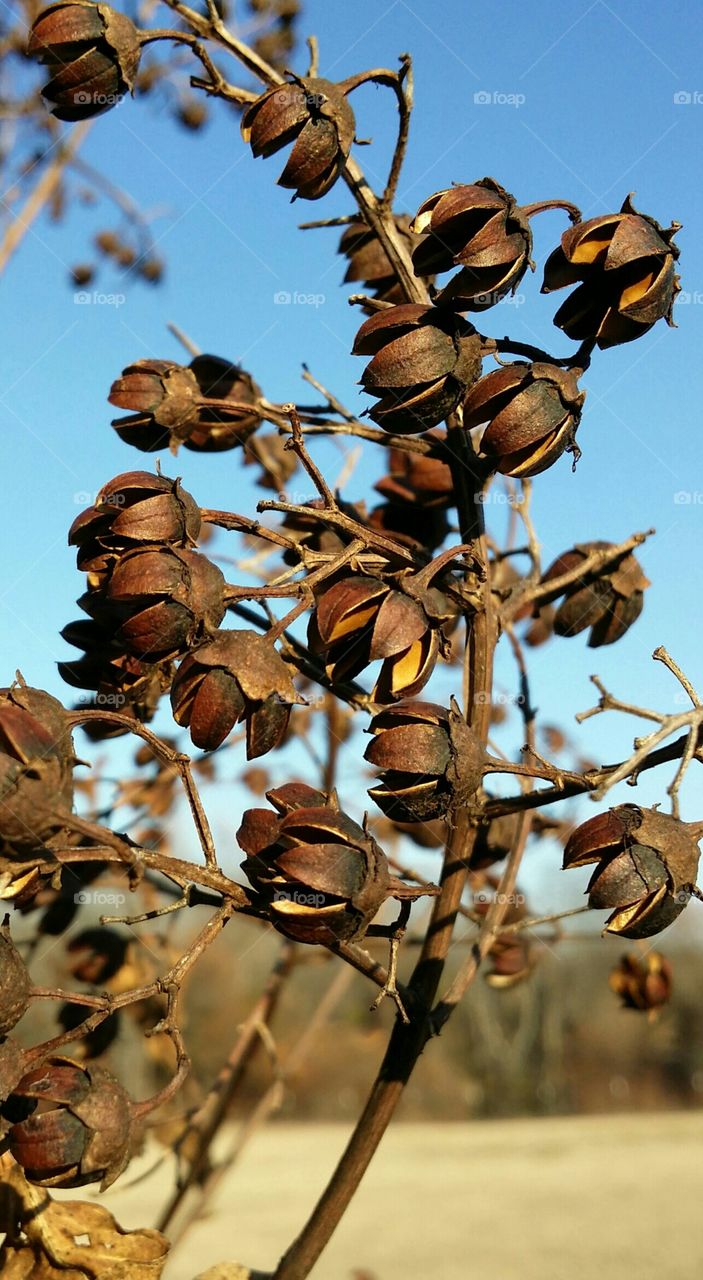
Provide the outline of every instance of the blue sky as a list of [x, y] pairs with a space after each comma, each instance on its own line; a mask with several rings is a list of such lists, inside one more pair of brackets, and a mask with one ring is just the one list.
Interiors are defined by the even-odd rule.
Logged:
[[[660, 323], [640, 341], [597, 355], [584, 383], [589, 395], [579, 439], [584, 454], [573, 476], [566, 458], [535, 482], [534, 512], [546, 562], [575, 542], [596, 538], [618, 541], [653, 525], [659, 530], [640, 556], [652, 585], [642, 618], [619, 645], [593, 652], [582, 638], [559, 641], [533, 654], [533, 698], [548, 720], [573, 725], [572, 715], [593, 702], [587, 676], [596, 671], [621, 698], [669, 710], [683, 709], [674, 680], [649, 655], [661, 643], [702, 687], [700, 542], [703, 513], [703, 449], [700, 432], [703, 247], [699, 158], [703, 133], [703, 74], [700, 63], [701, 11], [697, 4], [644, 5], [638, 0], [477, 4], [446, 0], [441, 5], [309, 0], [299, 30], [319, 35], [322, 74], [337, 79], [371, 66], [392, 66], [406, 49], [415, 57], [416, 110], [396, 207], [412, 213], [433, 190], [491, 175], [526, 203], [555, 196], [575, 201], [586, 218], [617, 209], [631, 190], [637, 207], [665, 224], [679, 220], [683, 301], [676, 308], [677, 330]], [[83, 153], [157, 216], [153, 229], [168, 268], [163, 285], [155, 290], [103, 271], [95, 288], [124, 298], [121, 305], [75, 303], [68, 267], [87, 258], [86, 241], [100, 227], [116, 224], [110, 208], [78, 208], [59, 227], [42, 218], [28, 235], [4, 278], [4, 377], [0, 400], [5, 446], [3, 500], [0, 509], [5, 556], [0, 601], [3, 683], [20, 667], [27, 679], [71, 700], [54, 667], [71, 653], [57, 632], [78, 613], [73, 602], [83, 588], [65, 533], [81, 506], [112, 475], [154, 463], [116, 438], [106, 397], [111, 382], [128, 362], [149, 356], [181, 359], [181, 349], [165, 328], [169, 320], [181, 325], [202, 348], [244, 363], [272, 400], [306, 399], [301, 362], [358, 411], [367, 403], [356, 385], [362, 363], [348, 355], [360, 317], [347, 306], [335, 231], [298, 232], [298, 221], [352, 212], [350, 198], [341, 183], [321, 202], [289, 204], [289, 194], [274, 185], [284, 157], [255, 162], [240, 140], [237, 114], [215, 103], [206, 131], [190, 136], [147, 100], [136, 100], [95, 121]], [[482, 316], [484, 332], [537, 343], [561, 356], [573, 345], [550, 322], [564, 294], [540, 297], [541, 266], [567, 224], [563, 214], [548, 212], [534, 221], [537, 272], [522, 282], [518, 299]], [[252, 512], [258, 495], [236, 452], [209, 459], [186, 453], [162, 459], [165, 474], [178, 474], [202, 505]], [[390, 92], [367, 86], [354, 95], [358, 135], [374, 141], [356, 151], [372, 182], [384, 181], [396, 121]], [[584, 755], [614, 760], [643, 726], [613, 715], [592, 720], [578, 733]], [[373, 452], [355, 468], [344, 495], [355, 500], [382, 469]], [[345, 464], [338, 445], [323, 442], [315, 455], [334, 478]], [[700, 817], [700, 786], [693, 778], [686, 793], [685, 814]], [[322, 295], [319, 305], [276, 303], [281, 292]], [[508, 692], [514, 686], [510, 659], [501, 654], [498, 683]], [[663, 798], [664, 774], [639, 788], [645, 799]], [[496, 502], [487, 507], [488, 523], [499, 532], [506, 509]], [[519, 719], [513, 717], [513, 747], [521, 741]], [[302, 42], [294, 69], [305, 70]]]

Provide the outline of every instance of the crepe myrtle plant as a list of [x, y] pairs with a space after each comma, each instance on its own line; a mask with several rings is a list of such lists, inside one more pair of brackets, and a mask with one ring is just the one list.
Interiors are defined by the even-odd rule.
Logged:
[[[17, 675], [0, 690], [0, 892], [8, 911], [0, 935], [0, 1085], [3, 1177], [15, 1192], [0, 1263], [26, 1270], [37, 1257], [56, 1263], [51, 1242], [67, 1208], [87, 1221], [96, 1207], [53, 1205], [50, 1188], [113, 1182], [127, 1166], [145, 1120], [186, 1088], [190, 1060], [182, 997], [187, 980], [227, 924], [243, 917], [281, 941], [275, 966], [209, 1092], [179, 1112], [180, 1177], [155, 1230], [128, 1233], [103, 1222], [113, 1259], [128, 1273], [135, 1258], [158, 1276], [169, 1252], [167, 1234], [187, 1192], [209, 1195], [209, 1147], [262, 1036], [273, 1046], [275, 1012], [303, 963], [322, 956], [366, 983], [390, 1029], [383, 1063], [329, 1185], [271, 1277], [304, 1280], [329, 1241], [389, 1124], [419, 1057], [482, 972], [497, 991], [528, 980], [539, 958], [539, 925], [559, 917], [535, 915], [515, 886], [525, 851], [550, 826], [541, 809], [587, 794], [600, 803], [596, 815], [572, 829], [562, 822], [565, 869], [589, 867], [586, 910], [619, 939], [649, 939], [677, 920], [695, 896], [701, 823], [681, 821], [678, 795], [688, 767], [700, 760], [703, 705], [691, 681], [662, 646], [655, 652], [690, 705], [667, 715], [620, 700], [594, 676], [599, 702], [576, 719], [614, 711], [650, 722], [626, 760], [567, 769], [539, 754], [527, 654], [537, 644], [567, 645], [584, 631], [592, 648], [621, 642], [646, 606], [647, 579], [639, 555], [652, 529], [613, 543], [600, 528], [544, 566], [529, 509], [533, 480], [555, 467], [566, 491], [577, 491], [576, 461], [590, 443], [580, 423], [593, 353], [636, 340], [671, 315], [678, 286], [676, 223], [663, 227], [626, 197], [619, 211], [586, 220], [568, 200], [526, 201], [493, 177], [448, 172], [444, 189], [425, 193], [417, 210], [395, 208], [413, 102], [411, 59], [334, 81], [320, 71], [314, 37], [307, 69], [295, 73], [243, 41], [211, 0], [202, 11], [168, 0], [175, 27], [144, 29], [106, 3], [58, 0], [33, 21], [27, 52], [47, 68], [46, 108], [71, 126], [115, 107], [124, 113], [146, 56], [193, 55], [193, 93], [241, 113], [241, 143], [298, 202], [332, 197], [343, 213], [303, 224], [303, 230], [342, 228], [338, 247], [362, 317], [348, 347], [367, 405], [358, 416], [304, 366], [316, 403], [273, 402], [251, 372], [181, 336], [187, 358], [136, 358], [105, 387], [119, 441], [142, 455], [105, 484], [68, 530], [84, 585], [62, 637], [78, 652], [60, 663], [67, 705]], [[573, 348], [560, 355], [488, 332], [493, 307], [534, 274], [532, 219], [545, 210], [561, 211], [568, 224], [545, 264], [543, 292], [572, 288], [553, 318]], [[383, 190], [374, 190], [360, 166], [353, 94], [368, 81], [387, 90], [399, 127]], [[167, 1083], [141, 1101], [100, 1061], [127, 1020], [170, 1050]], [[187, 451], [227, 453], [235, 493], [241, 466], [253, 466], [263, 497], [250, 512], [212, 509], [189, 490]], [[351, 503], [333, 488], [314, 456], [319, 436], [356, 437], [386, 471], [363, 502]], [[75, 987], [39, 987], [10, 927], [10, 909], [57, 938], [73, 927], [64, 958]], [[494, 656], [500, 641], [513, 654], [524, 744], [512, 759], [495, 753]], [[656, 964], [625, 955], [611, 984], [627, 1006], [649, 1014], [669, 999], [671, 967], [657, 952]], [[137, 740], [133, 774], [89, 783], [73, 737], [79, 728], [107, 754], [112, 737]], [[214, 777], [224, 785], [228, 823], [241, 851], [241, 877], [223, 868], [199, 784]], [[659, 805], [607, 804], [611, 789], [667, 762], [675, 769]], [[187, 799], [198, 853], [176, 857], [169, 844], [169, 818], [181, 794]], [[57, 1002], [57, 1033], [29, 1045], [17, 1024], [38, 1001]], [[490, 486], [506, 487], [515, 515], [505, 540], [484, 524]], [[207, 914], [178, 953], [157, 930], [197, 906]], [[437, 860], [431, 880], [396, 860], [397, 842], [415, 842]], [[114, 886], [136, 893], [139, 909], [81, 919], [86, 903], [125, 902]], [[143, 928], [157, 931], [150, 968], [137, 965], [130, 939]], [[235, 759], [247, 785], [266, 802], [249, 808], [231, 782]], [[257, 1259], [229, 1259], [242, 1277]], [[311, 724], [326, 730], [307, 755]], [[412, 913], [416, 948], [402, 947]], [[368, 799], [344, 783], [365, 777]], [[67, 1246], [56, 1265], [79, 1267]], [[163, 466], [144, 467], [147, 453], [163, 455]], [[460, 959], [445, 978], [448, 952]], [[261, 1115], [276, 1108], [265, 1093]]]

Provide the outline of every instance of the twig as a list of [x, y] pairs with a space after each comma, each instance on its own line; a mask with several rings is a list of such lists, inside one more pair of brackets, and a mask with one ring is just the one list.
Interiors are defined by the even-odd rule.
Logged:
[[82, 121], [76, 125], [68, 137], [61, 136], [51, 160], [28, 197], [22, 208], [13, 218], [6, 230], [0, 248], [0, 273], [2, 272], [45, 205], [51, 200], [58, 187], [65, 169], [73, 160], [79, 148], [85, 139], [93, 121]]

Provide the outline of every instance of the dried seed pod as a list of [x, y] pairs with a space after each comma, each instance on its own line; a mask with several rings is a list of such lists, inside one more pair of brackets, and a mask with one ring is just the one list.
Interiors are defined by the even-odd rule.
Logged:
[[440, 625], [454, 616], [453, 606], [441, 592], [429, 588], [422, 602], [378, 578], [365, 575], [350, 575], [321, 590], [308, 626], [308, 642], [312, 652], [324, 655], [326, 671], [331, 680], [353, 679], [373, 661], [382, 660], [382, 666], [372, 697], [374, 701], [384, 703], [415, 694], [424, 686], [433, 671], [440, 649]]
[[176, 453], [181, 444], [198, 452], [224, 451], [243, 444], [262, 421], [258, 408], [261, 391], [248, 373], [220, 357], [201, 355], [194, 358], [188, 367], [161, 360], [141, 360], [127, 367], [111, 387], [109, 403], [130, 411], [129, 416], [113, 420], [112, 424], [120, 438], [142, 451], [153, 452], [167, 448]]
[[[70, 644], [84, 651], [81, 658], [57, 663], [59, 672], [66, 683], [75, 688], [95, 691], [92, 707], [135, 716], [141, 723], [148, 723], [153, 717], [163, 694], [169, 689], [173, 674], [172, 661], [146, 662], [127, 652], [123, 645], [118, 644], [111, 633], [92, 620], [82, 619], [67, 625], [61, 632], [62, 637]], [[90, 735], [97, 733], [99, 739], [109, 736], [120, 736], [128, 731], [122, 728], [91, 722], [82, 728]]]
[[314, 200], [326, 194], [335, 182], [348, 156], [355, 134], [355, 118], [342, 86], [321, 78], [292, 77], [290, 81], [269, 89], [247, 108], [242, 117], [241, 130], [244, 141], [250, 143], [254, 156], [268, 158], [292, 141], [294, 145], [287, 163], [278, 180], [278, 185], [294, 191], [296, 197]]
[[101, 926], [85, 929], [71, 939], [66, 949], [70, 957], [74, 958], [71, 967], [72, 976], [78, 981], [102, 987], [117, 974], [124, 964], [129, 938], [111, 927]]
[[432, 551], [441, 546], [449, 533], [450, 527], [445, 511], [435, 508], [420, 509], [409, 503], [400, 503], [388, 502], [373, 508], [367, 517], [367, 523], [370, 528], [385, 535], [401, 545], [425, 551]]
[[469, 429], [488, 422], [481, 440], [481, 452], [491, 459], [502, 474], [525, 478], [536, 475], [548, 468], [566, 451], [578, 456], [575, 438], [585, 397], [578, 387], [577, 370], [565, 370], [548, 363], [519, 363], [503, 365], [482, 378], [470, 389], [464, 404], [464, 426]]
[[0, 931], [0, 1039], [6, 1036], [20, 1020], [29, 1006], [32, 987], [31, 979], [25, 965], [10, 936], [9, 923], [9, 915], [5, 915]]
[[614, 909], [606, 922], [605, 931], [633, 939], [649, 937], [661, 931], [675, 920], [688, 903], [695, 880], [700, 853], [697, 842], [700, 824], [687, 824], [672, 816], [634, 805], [623, 805], [588, 820], [574, 830], [565, 847], [563, 869], [597, 863], [587, 889], [589, 906], [595, 909]]
[[465, 805], [481, 783], [484, 753], [481, 743], [453, 705], [449, 710], [432, 702], [406, 701], [385, 709], [372, 718], [369, 731], [375, 735], [365, 752], [364, 758], [381, 769], [379, 783], [369, 790], [369, 795], [387, 816], [398, 822], [423, 822], [443, 816], [452, 810]]
[[445, 430], [434, 430], [427, 433], [427, 440], [433, 442], [433, 451], [428, 454], [411, 453], [401, 448], [391, 448], [388, 452], [388, 474], [375, 484], [374, 488], [392, 503], [407, 503], [415, 508], [432, 509], [447, 509], [454, 505], [454, 488], [450, 465], [444, 460], [448, 455]]
[[664, 230], [654, 219], [636, 212], [628, 195], [620, 212], [577, 223], [563, 234], [560, 245], [547, 260], [542, 291], [548, 293], [580, 281], [579, 287], [565, 300], [554, 318], [554, 323], [576, 342], [595, 340], [601, 349], [630, 341], [645, 333], [662, 317], [672, 324], [672, 306], [680, 284], [674, 267], [680, 253], [672, 238], [681, 227], [677, 222]]
[[[287, 537], [302, 547], [306, 547], [313, 551], [337, 555], [351, 540], [351, 535], [341, 530], [332, 528], [315, 513], [323, 513], [325, 505], [323, 500], [318, 498], [309, 501], [303, 505], [311, 512], [309, 516], [301, 512], [286, 513], [282, 522], [282, 527]], [[365, 518], [365, 508], [340, 501], [340, 510], [354, 518], [363, 522]], [[299, 558], [293, 550], [284, 552], [283, 558], [286, 564], [293, 565], [299, 563]]]
[[219, 569], [203, 555], [189, 550], [158, 544], [127, 552], [120, 557], [103, 591], [89, 591], [79, 602], [100, 624], [115, 625], [115, 640], [139, 658], [155, 662], [178, 655], [216, 632], [225, 614], [224, 592], [225, 580]]
[[336, 805], [335, 801], [298, 783], [267, 794], [279, 813], [264, 810], [249, 810], [236, 836], [247, 857], [242, 866], [251, 883], [268, 903], [271, 921], [278, 930], [298, 942], [327, 944], [336, 940], [360, 940], [392, 889], [386, 856], [371, 836]]
[[123, 1170], [129, 1159], [131, 1101], [119, 1082], [107, 1071], [54, 1055], [22, 1077], [5, 1105], [6, 1115], [15, 1120], [9, 1132], [10, 1151], [30, 1182], [45, 1187], [76, 1187], [100, 1180], [102, 1191], [110, 1186]]
[[244, 445], [263, 420], [259, 408], [262, 396], [261, 390], [248, 372], [223, 358], [204, 354], [194, 358], [189, 366], [196, 378], [202, 398], [196, 425], [184, 443], [187, 449], [198, 452], [222, 452]]
[[123, 552], [141, 544], [160, 542], [179, 547], [191, 547], [197, 542], [201, 526], [200, 509], [191, 495], [181, 487], [180, 481], [142, 471], [122, 473], [104, 485], [98, 494], [94, 505], [89, 507], [75, 519], [69, 531], [68, 544], [78, 546], [77, 564], [80, 570], [98, 574], [110, 568]]
[[43, 11], [32, 25], [27, 48], [27, 53], [51, 69], [54, 77], [42, 88], [42, 94], [52, 105], [52, 114], [61, 120], [72, 122], [87, 119], [101, 114], [115, 105], [132, 89], [140, 58], [140, 40], [138, 30], [127, 16], [103, 3], [90, 3], [86, 0], [62, 0]]
[[[553, 628], [557, 635], [571, 637], [590, 627], [589, 647], [597, 647], [617, 642], [642, 613], [644, 591], [650, 584], [634, 554], [628, 553], [619, 559], [585, 575], [547, 599], [552, 600], [563, 594], [564, 598], [554, 617]], [[542, 582], [546, 583], [578, 567], [594, 550], [606, 550], [614, 545], [603, 541], [596, 541], [578, 545], [555, 560], [543, 576]]]
[[72, 738], [66, 720], [66, 714], [60, 702], [44, 691], [22, 685], [0, 690], [0, 852], [15, 856], [31, 855], [62, 827], [62, 814], [71, 810], [73, 798], [73, 767], [75, 760]]
[[456, 186], [436, 193], [423, 202], [410, 228], [417, 233], [427, 232], [425, 239], [414, 251], [413, 262], [416, 275], [447, 271], [458, 264], [462, 269], [449, 283], [440, 295], [441, 303], [463, 310], [483, 311], [515, 289], [530, 263], [532, 240], [528, 219], [513, 197], [491, 178], [485, 178], [473, 184]]
[[623, 956], [618, 964], [611, 972], [608, 979], [611, 990], [620, 997], [624, 1007], [647, 1013], [650, 1019], [656, 1018], [662, 1007], [671, 1000], [673, 974], [671, 965], [658, 951], [649, 951], [643, 958], [632, 954]]
[[[372, 296], [378, 300], [391, 303], [401, 303], [406, 299], [393, 267], [376, 233], [362, 219], [356, 219], [346, 227], [339, 242], [338, 252], [349, 261], [343, 283], [361, 282], [367, 291], [372, 290]], [[419, 245], [422, 239], [410, 230], [410, 219], [408, 215], [396, 215], [394, 220], [397, 231], [409, 250]], [[367, 314], [375, 314], [371, 310], [364, 308]]]
[[391, 432], [414, 434], [435, 426], [451, 413], [468, 387], [479, 377], [481, 369], [481, 342], [473, 327], [453, 312], [433, 306], [406, 303], [377, 312], [364, 322], [357, 334], [352, 354], [373, 356], [360, 381], [365, 391], [379, 400], [368, 415], [381, 427]]
[[228, 736], [235, 724], [245, 720], [247, 728], [247, 759], [254, 759], [279, 745], [287, 728], [291, 706], [305, 701], [296, 692], [291, 679], [290, 670], [273, 645], [263, 636], [251, 630], [220, 631], [213, 640], [189, 654], [181, 664], [174, 679], [171, 695], [173, 713], [177, 723], [188, 726], [193, 744], [207, 751], [215, 750]]

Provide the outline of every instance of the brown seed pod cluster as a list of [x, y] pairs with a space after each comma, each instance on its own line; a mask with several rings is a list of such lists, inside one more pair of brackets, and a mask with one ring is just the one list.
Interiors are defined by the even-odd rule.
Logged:
[[557, 311], [553, 322], [575, 341], [595, 341], [601, 349], [633, 340], [645, 333], [662, 317], [671, 325], [673, 303], [680, 286], [674, 267], [680, 251], [672, 241], [681, 224], [664, 229], [653, 219], [636, 211], [628, 195], [619, 213], [601, 216], [576, 224], [564, 233], [559, 247], [552, 253], [545, 266], [543, 292], [548, 293], [578, 282], [577, 287]]
[[437, 425], [453, 411], [466, 391], [479, 377], [481, 369], [481, 342], [473, 327], [450, 310], [413, 303], [406, 303], [377, 312], [364, 322], [357, 334], [352, 354], [372, 357], [361, 379], [362, 388], [379, 401], [367, 413], [384, 430], [399, 433], [419, 433]]
[[532, 238], [528, 218], [509, 193], [491, 178], [485, 178], [473, 184], [456, 186], [437, 192], [424, 201], [410, 227], [416, 234], [427, 233], [412, 255], [415, 273], [420, 276], [447, 271], [456, 266], [462, 267], [438, 297], [441, 303], [463, 311], [482, 311], [494, 305], [517, 287], [531, 261]]
[[611, 989], [620, 999], [625, 1008], [647, 1013], [650, 1019], [656, 1018], [662, 1009], [671, 999], [673, 982], [673, 973], [671, 963], [658, 951], [649, 951], [642, 957], [632, 954], [624, 955], [617, 966], [610, 972], [608, 981]]
[[62, 633], [67, 642], [84, 651], [82, 658], [60, 664], [61, 675], [70, 685], [95, 691], [95, 707], [136, 715], [141, 720], [150, 719], [172, 678], [172, 660], [214, 633], [224, 616], [224, 579], [219, 569], [193, 547], [201, 529], [200, 508], [178, 481], [144, 472], [128, 472], [114, 478], [99, 493], [94, 504], [78, 516], [70, 530], [69, 541], [78, 547], [78, 564], [88, 575], [87, 590], [78, 602], [90, 619], [71, 623]]
[[[629, 553], [597, 570], [592, 570], [544, 600], [554, 600], [563, 595], [563, 599], [554, 616], [553, 629], [558, 636], [570, 637], [590, 628], [589, 647], [598, 647], [613, 643], [620, 639], [639, 617], [643, 608], [643, 592], [650, 584], [635, 556]], [[601, 541], [580, 544], [557, 558], [545, 573], [542, 580], [545, 584], [577, 568], [592, 552], [609, 549], [613, 544]]]
[[121, 439], [144, 452], [154, 452], [167, 448], [176, 453], [180, 445], [197, 452], [218, 452], [242, 446], [263, 420], [259, 411], [261, 391], [248, 373], [223, 358], [200, 354], [186, 368], [174, 362], [161, 360], [140, 360], [127, 367], [112, 385], [109, 396], [109, 403], [129, 411], [128, 416], [113, 420], [113, 425]]
[[119, 1082], [107, 1070], [55, 1055], [30, 1071], [18, 1082], [4, 1107], [5, 1114], [13, 1122], [8, 1135], [9, 1149], [31, 1183], [46, 1187], [77, 1187], [99, 1180], [102, 1191], [114, 1182], [128, 1162], [131, 1131], [131, 1101]]
[[314, 201], [326, 194], [335, 183], [350, 151], [355, 131], [354, 115], [346, 96], [344, 86], [319, 77], [294, 77], [287, 82], [271, 88], [247, 108], [242, 118], [241, 129], [243, 140], [250, 143], [254, 156], [268, 158], [293, 140], [294, 144], [286, 166], [278, 179], [278, 185], [294, 191], [294, 196]]
[[449, 531], [447, 513], [454, 503], [454, 490], [451, 470], [447, 462], [446, 433], [438, 429], [427, 433], [427, 438], [433, 441], [433, 452], [425, 454], [412, 453], [400, 448], [393, 448], [388, 451], [388, 472], [373, 487], [386, 499], [385, 503], [373, 509], [368, 516], [369, 525], [405, 545], [419, 549], [433, 550], [442, 545]]
[[81, 0], [63, 0], [45, 9], [33, 23], [26, 52], [51, 69], [52, 79], [42, 88], [42, 94], [52, 105], [52, 114], [61, 120], [72, 122], [92, 118], [115, 106], [133, 87], [141, 52], [139, 32], [129, 18], [109, 5]]
[[452, 621], [457, 611], [452, 603], [439, 589], [429, 587], [414, 596], [408, 592], [409, 583], [401, 579], [399, 587], [380, 578], [359, 574], [346, 576], [320, 591], [309, 623], [308, 642], [312, 652], [324, 656], [326, 673], [334, 681], [353, 679], [375, 661], [383, 663], [371, 697], [376, 702], [385, 703], [413, 695], [421, 690], [431, 675], [438, 657], [446, 646], [441, 627]]
[[697, 841], [700, 834], [700, 824], [687, 824], [670, 815], [632, 805], [623, 805], [588, 820], [575, 829], [564, 848], [564, 869], [596, 864], [587, 891], [590, 908], [611, 910], [604, 931], [632, 939], [646, 938], [661, 932], [679, 916], [689, 901], [695, 881], [700, 853]]
[[290, 670], [270, 641], [260, 634], [249, 630], [221, 631], [209, 642], [190, 653], [181, 664], [174, 678], [171, 694], [173, 713], [177, 723], [188, 726], [193, 744], [207, 751], [215, 750], [228, 736], [235, 724], [245, 720], [247, 732], [247, 758], [252, 759], [266, 753], [280, 743], [286, 731], [292, 706], [305, 701], [297, 693], [292, 683]]
[[493, 462], [500, 473], [520, 478], [532, 477], [547, 469], [566, 451], [579, 455], [575, 439], [586, 394], [578, 389], [577, 370], [565, 370], [551, 364], [534, 362], [507, 364], [481, 378], [470, 390], [464, 403], [464, 426], [469, 429], [488, 422], [481, 438], [481, 452]]
[[385, 709], [372, 718], [369, 730], [374, 736], [365, 753], [365, 758], [381, 770], [379, 781], [368, 793], [387, 816], [399, 822], [424, 822], [444, 816], [454, 807], [464, 806], [480, 786], [485, 755], [481, 743], [454, 706], [448, 709], [433, 703], [407, 700]]
[[291, 783], [266, 793], [275, 810], [257, 808], [246, 812], [236, 838], [247, 857], [242, 866], [252, 885], [267, 902], [271, 920], [278, 930], [298, 942], [320, 943], [361, 938], [392, 889], [386, 856], [369, 833], [338, 808], [336, 800], [303, 784]]
[[64, 708], [59, 701], [45, 691], [22, 685], [0, 690], [0, 865], [7, 859], [32, 860], [38, 849], [45, 855], [44, 844], [62, 828], [64, 816], [71, 811], [73, 800], [73, 769], [76, 759]]

